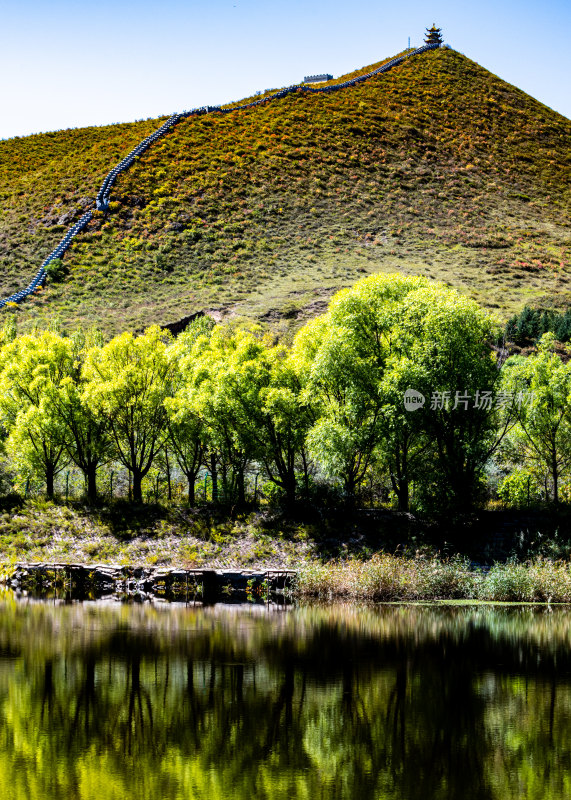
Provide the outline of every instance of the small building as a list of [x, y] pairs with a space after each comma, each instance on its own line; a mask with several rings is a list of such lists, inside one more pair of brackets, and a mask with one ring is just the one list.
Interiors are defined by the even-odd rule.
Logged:
[[429, 29], [426, 29], [426, 33], [424, 43], [431, 45], [443, 45], [442, 30], [436, 26], [433, 22], [433, 26]]
[[323, 82], [327, 81], [332, 80], [333, 76], [330, 74], [318, 74], [320, 75], [304, 76], [303, 83], [319, 82]]

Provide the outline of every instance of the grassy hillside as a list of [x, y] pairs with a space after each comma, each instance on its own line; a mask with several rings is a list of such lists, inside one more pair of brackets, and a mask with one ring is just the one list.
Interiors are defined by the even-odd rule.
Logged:
[[[330, 292], [370, 272], [399, 270], [443, 279], [494, 310], [503, 320], [526, 304], [566, 307], [571, 300], [571, 253], [570, 206], [571, 122], [456, 52], [443, 49], [423, 54], [358, 86], [329, 95], [294, 94], [266, 106], [229, 115], [188, 118], [154, 146], [116, 183], [109, 215], [98, 214], [64, 259], [69, 270], [63, 282], [52, 285], [16, 311], [23, 329], [57, 314], [68, 327], [95, 322], [111, 333], [156, 322], [167, 324], [202, 308], [265, 318], [284, 331], [296, 317], [321, 310]], [[161, 122], [149, 120], [130, 124], [65, 131], [0, 142], [0, 269], [2, 297], [23, 284], [96, 192], [106, 171]]]

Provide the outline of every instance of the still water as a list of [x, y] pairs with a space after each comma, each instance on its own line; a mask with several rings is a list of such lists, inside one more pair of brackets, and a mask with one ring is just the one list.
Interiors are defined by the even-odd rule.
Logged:
[[412, 606], [271, 608], [218, 605], [210, 608], [170, 605], [64, 604], [18, 601], [6, 593], [0, 599], [0, 795], [21, 800], [106, 800], [182, 798], [186, 800], [320, 798], [367, 800], [562, 799], [571, 797], [571, 610], [565, 608]]

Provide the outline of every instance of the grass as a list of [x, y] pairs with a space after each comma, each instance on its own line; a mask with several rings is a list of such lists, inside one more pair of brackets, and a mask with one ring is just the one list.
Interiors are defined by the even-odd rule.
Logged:
[[383, 601], [454, 598], [476, 597], [480, 578], [469, 570], [469, 564], [462, 559], [444, 560], [437, 558], [412, 558], [384, 553], [376, 553], [369, 560], [350, 559], [328, 563], [309, 563], [301, 570], [298, 590], [306, 595], [345, 597]]
[[126, 503], [118, 502], [114, 505], [95, 509], [80, 507], [73, 508], [46, 501], [29, 500], [0, 514], [0, 561], [8, 566], [18, 560], [78, 563], [116, 563], [195, 567], [206, 566], [217, 568], [229, 566], [259, 567], [293, 567], [299, 558], [309, 555], [310, 547], [305, 540], [292, 540], [275, 530], [267, 531], [263, 524], [257, 525], [245, 516], [233, 519], [223, 512], [210, 513], [172, 507], [148, 506], [134, 509]]
[[538, 558], [522, 563], [511, 562], [494, 564], [488, 573], [471, 570], [468, 561], [460, 557], [450, 559], [417, 557], [413, 558], [379, 552], [367, 560], [351, 559], [329, 563], [309, 562], [300, 571], [298, 590], [301, 594], [320, 597], [345, 597], [357, 600], [397, 601], [436, 600], [475, 600], [503, 602], [571, 603], [571, 565], [567, 561]]
[[[117, 183], [112, 195], [113, 210], [106, 218], [99, 213], [65, 258], [68, 275], [14, 312], [23, 330], [59, 317], [67, 327], [97, 323], [109, 335], [157, 322], [168, 323], [201, 309], [219, 309], [222, 314], [263, 318], [284, 334], [329, 294], [370, 272], [399, 270], [446, 280], [505, 318], [525, 304], [566, 306], [571, 298], [569, 199], [570, 122], [453, 50], [438, 50], [411, 60], [359, 86], [330, 95], [291, 95], [267, 106], [222, 117], [215, 115], [185, 120], [147, 152]], [[56, 132], [0, 142], [0, 259], [3, 294], [26, 282], [69, 223], [78, 217], [111, 165], [161, 122], [150, 120], [130, 124]], [[295, 316], [280, 313], [294, 302], [301, 308]]]

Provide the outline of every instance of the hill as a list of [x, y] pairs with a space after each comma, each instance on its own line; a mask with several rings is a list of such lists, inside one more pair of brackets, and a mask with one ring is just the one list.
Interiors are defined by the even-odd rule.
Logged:
[[[441, 48], [415, 57], [354, 87], [323, 95], [293, 94], [254, 109], [185, 119], [144, 154], [114, 185], [110, 214], [98, 213], [65, 256], [66, 275], [17, 308], [23, 330], [58, 315], [66, 327], [96, 323], [110, 334], [156, 322], [166, 324], [203, 309], [265, 319], [283, 331], [297, 318], [322, 310], [330, 293], [370, 272], [398, 270], [442, 279], [490, 308], [503, 320], [526, 304], [565, 308], [571, 300], [570, 162], [571, 122], [455, 51]], [[127, 124], [64, 131], [0, 141], [0, 294], [4, 297], [27, 282], [67, 228], [90, 205], [108, 169], [163, 121], [149, 120]]]

